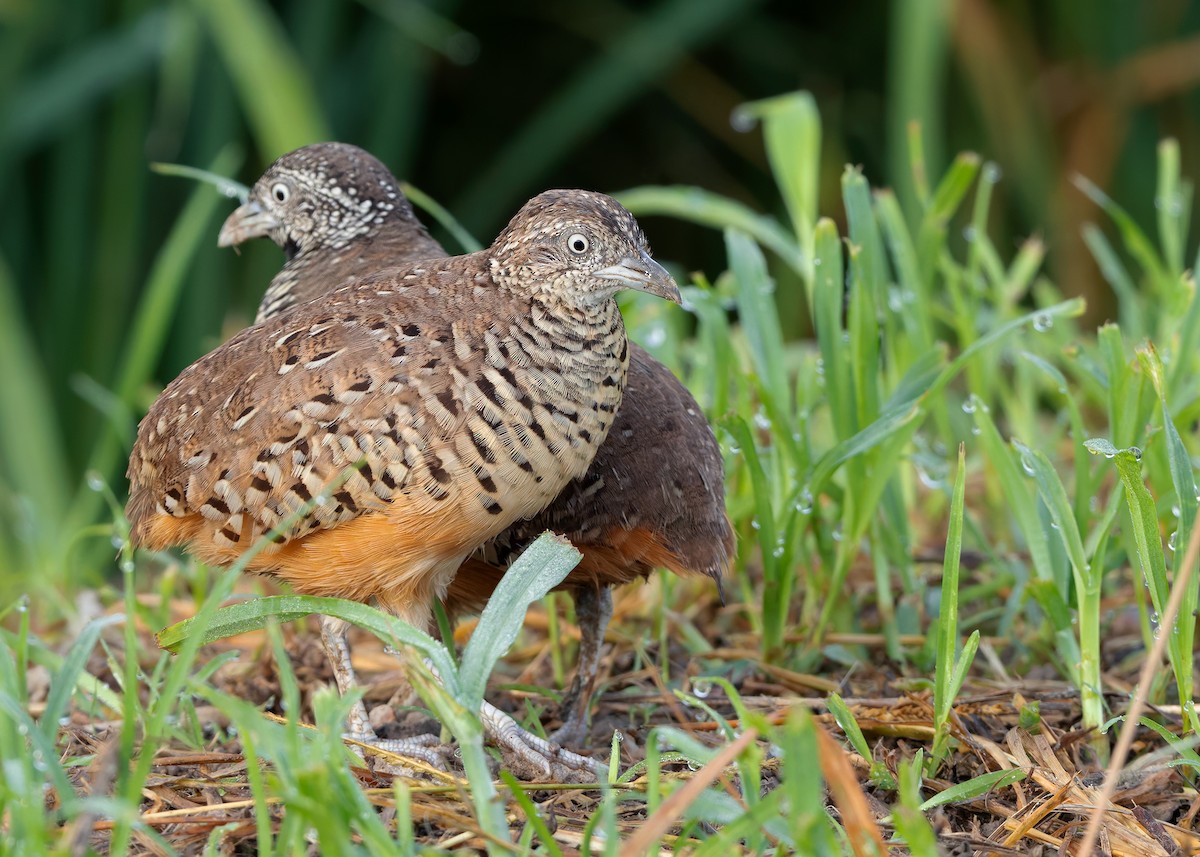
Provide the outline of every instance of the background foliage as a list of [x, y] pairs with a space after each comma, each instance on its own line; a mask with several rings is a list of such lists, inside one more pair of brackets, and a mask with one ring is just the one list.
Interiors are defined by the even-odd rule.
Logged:
[[[1127, 203], [1140, 223], [1154, 218], [1154, 141], [1169, 133], [1180, 140], [1185, 175], [1197, 165], [1200, 3], [927, 1], [865, 4], [800, 4], [746, 0], [670, 0], [644, 5], [601, 0], [585, 4], [377, 0], [271, 4], [258, 0], [9, 3], [0, 6], [0, 333], [6, 380], [0, 395], [0, 489], [6, 562], [47, 563], [45, 521], [70, 520], [69, 537], [99, 512], [94, 497], [78, 497], [88, 466], [119, 487], [120, 449], [152, 388], [246, 321], [279, 257], [273, 247], [253, 245], [242, 260], [216, 250], [212, 235], [228, 206], [188, 183], [148, 172], [151, 160], [217, 166], [250, 181], [281, 151], [325, 137], [360, 143], [448, 207], [485, 241], [524, 199], [550, 185], [582, 186], [612, 191], [643, 184], [697, 185], [781, 215], [760, 138], [731, 120], [741, 103], [799, 88], [814, 92], [824, 120], [819, 188], [822, 211], [834, 211], [843, 163], [860, 163], [871, 182], [896, 186], [906, 215], [915, 216], [905, 126], [921, 121], [931, 176], [960, 148], [981, 151], [1004, 171], [992, 235], [1002, 249], [1038, 230], [1051, 248], [1052, 273], [1067, 294], [1084, 294], [1095, 321], [1111, 314], [1111, 298], [1080, 239], [1080, 225], [1095, 209], [1069, 182], [1079, 172]], [[649, 223], [659, 255], [697, 270], [720, 270], [725, 249], [710, 230], [664, 218]], [[772, 259], [784, 336], [802, 336], [809, 327], [796, 275]]]
[[[163, 382], [246, 321], [281, 257], [261, 241], [237, 257], [214, 247], [218, 224], [232, 206], [209, 187], [151, 173], [150, 161], [182, 162], [252, 181], [280, 152], [323, 138], [363, 144], [486, 240], [527, 197], [551, 185], [617, 191], [645, 224], [660, 259], [693, 276], [683, 310], [633, 299], [625, 309], [631, 332], [686, 379], [718, 429], [728, 469], [727, 503], [742, 544], [725, 607], [665, 575], [625, 642], [675, 686], [672, 646], [713, 676], [676, 693], [716, 722], [729, 746], [719, 752], [669, 728], [644, 743], [645, 804], [650, 814], [667, 805], [658, 764], [670, 755], [720, 770], [738, 750], [739, 794], [704, 791], [678, 841], [760, 846], [765, 835], [807, 854], [856, 828], [827, 814], [814, 769], [820, 732], [802, 712], [777, 723], [745, 710], [729, 675], [782, 675], [825, 694], [837, 684], [798, 671], [822, 669], [842, 681], [869, 664], [931, 694], [929, 741], [913, 756], [868, 740], [836, 693], [821, 700], [869, 768], [873, 795], [895, 811], [888, 831], [915, 853], [934, 853], [930, 808], [982, 794], [1023, 773], [1019, 763], [963, 773], [955, 705], [968, 677], [1050, 672], [1080, 700], [1080, 771], [1109, 752], [1102, 726], [1122, 672], [1154, 639], [1197, 505], [1194, 426], [1200, 407], [1200, 308], [1193, 277], [1193, 176], [1200, 172], [1200, 3], [916, 1], [864, 5], [705, 0], [522, 4], [380, 0], [271, 4], [258, 0], [6, 3], [0, 14], [0, 570], [0, 755], [8, 762], [0, 809], [29, 844], [57, 844], [59, 821], [108, 815], [116, 853], [133, 837], [155, 749], [208, 742], [186, 715], [205, 697], [237, 724], [244, 754], [276, 762], [277, 775], [245, 786], [286, 808], [277, 842], [284, 852], [323, 824], [323, 846], [353, 827], [376, 854], [394, 845], [336, 753], [342, 710], [330, 695], [311, 704], [328, 752], [306, 753], [293, 719], [278, 725], [212, 681], [218, 661], [193, 669], [202, 635], [337, 609], [393, 640], [408, 633], [363, 606], [262, 598], [217, 611], [235, 578], [148, 555], [144, 575], [123, 555], [124, 588], [100, 593], [156, 629], [170, 622], [172, 601], [200, 606], [174, 660], [106, 617], [61, 633], [53, 623], [110, 571], [122, 534], [123, 469], [135, 423]], [[477, 767], [469, 777], [479, 828], [506, 839], [472, 715], [492, 661], [453, 675], [448, 692], [421, 684]], [[93, 805], [73, 791], [65, 770], [91, 764], [91, 752], [61, 760], [60, 712], [121, 714], [113, 787]], [[1194, 622], [1175, 626], [1150, 698], [1180, 707], [1154, 729], [1194, 732]], [[618, 841], [617, 805], [643, 798], [613, 788], [585, 822]], [[765, 755], [755, 736], [783, 749], [784, 788], [760, 789]], [[524, 602], [516, 597], [481, 627], [499, 639], [521, 626]], [[301, 711], [280, 636], [269, 627], [288, 713]], [[736, 729], [705, 701], [715, 681], [739, 715]], [[33, 701], [26, 678], [32, 665], [51, 673], [49, 698]], [[259, 847], [272, 839], [269, 800], [255, 810]], [[1193, 617], [1200, 589], [1194, 578], [1184, 593], [1183, 617]], [[728, 823], [711, 837], [693, 821], [716, 813]], [[48, 822], [40, 782], [63, 801]], [[538, 812], [521, 802], [530, 837]], [[329, 783], [342, 789], [325, 814]], [[397, 786], [398, 813], [412, 808]]]

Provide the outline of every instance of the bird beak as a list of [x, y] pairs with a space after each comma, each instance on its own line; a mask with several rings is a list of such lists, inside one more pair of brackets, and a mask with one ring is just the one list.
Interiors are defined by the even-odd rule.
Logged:
[[681, 296], [677, 285], [669, 273], [642, 249], [636, 257], [627, 257], [619, 263], [594, 272], [594, 276], [619, 282], [623, 287], [639, 290], [676, 303], [681, 303]]
[[263, 210], [258, 202], [251, 200], [238, 207], [225, 221], [218, 236], [218, 247], [237, 246], [253, 238], [272, 237], [272, 232], [281, 228], [283, 224], [271, 214]]

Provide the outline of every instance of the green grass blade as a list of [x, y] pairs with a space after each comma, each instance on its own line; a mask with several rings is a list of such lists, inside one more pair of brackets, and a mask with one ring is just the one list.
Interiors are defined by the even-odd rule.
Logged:
[[938, 186], [935, 191], [925, 216], [925, 226], [944, 227], [958, 210], [963, 200], [973, 184], [982, 165], [978, 155], [969, 152], [958, 155]]
[[[887, 70], [887, 159], [889, 183], [896, 185], [905, 212], [911, 217], [918, 211], [919, 181], [913, 173], [924, 174], [926, 157], [933, 171], [939, 171], [944, 163], [942, 147], [945, 138], [942, 91], [946, 61], [951, 7], [938, 0], [916, 0], [905, 5], [902, 14], [894, 14], [888, 31]], [[927, 151], [908, 151], [909, 125], [919, 126]], [[912, 167], [919, 163], [919, 170]]]
[[1046, 247], [1041, 238], [1033, 237], [1024, 241], [1005, 274], [1003, 297], [1007, 303], [1015, 303], [1028, 293], [1035, 278], [1045, 259]]
[[[100, 704], [114, 711], [120, 710], [121, 700], [108, 684], [99, 680], [86, 671], [75, 672], [75, 689], [87, 695]], [[28, 655], [30, 662], [44, 667], [53, 674], [58, 673], [65, 675], [64, 671], [65, 657], [57, 653], [35, 638], [28, 640]], [[17, 634], [0, 627], [0, 640], [10, 649], [18, 649]]]
[[297, 54], [271, 7], [259, 0], [206, 0], [196, 4], [232, 78], [238, 95], [261, 151], [270, 158], [301, 146], [331, 139], [308, 69]]
[[1103, 277], [1113, 290], [1118, 300], [1118, 311], [1122, 328], [1135, 336], [1140, 336], [1147, 331], [1143, 310], [1143, 302], [1138, 298], [1136, 285], [1102, 230], [1093, 224], [1087, 223], [1082, 226], [1083, 239], [1097, 264]]
[[836, 722], [846, 734], [846, 739], [863, 759], [871, 760], [871, 748], [866, 745], [866, 738], [845, 701], [837, 694], [830, 694], [826, 698], [826, 705]]
[[954, 699], [952, 681], [955, 668], [955, 654], [959, 639], [958, 626], [959, 572], [961, 555], [966, 472], [965, 445], [959, 444], [958, 462], [950, 506], [947, 538], [944, 555], [939, 616], [937, 622], [936, 653], [936, 666], [934, 680], [934, 718], [935, 734], [930, 753], [931, 770], [936, 768], [944, 757], [949, 739], [950, 714]]
[[1127, 212], [1104, 193], [1100, 188], [1085, 177], [1076, 175], [1072, 182], [1090, 199], [1104, 210], [1117, 226], [1127, 249], [1137, 262], [1141, 265], [1155, 287], [1160, 290], [1169, 277], [1153, 245], [1144, 232]]
[[816, 855], [833, 855], [841, 853], [836, 845], [827, 810], [822, 777], [816, 774], [821, 771], [820, 753], [816, 731], [818, 728], [811, 713], [798, 706], [793, 708], [784, 724], [775, 733], [775, 741], [782, 750], [782, 789], [786, 792], [788, 800], [787, 820], [794, 845], [798, 853]]
[[776, 409], [789, 409], [791, 404], [791, 391], [785, 368], [783, 354], [783, 339], [773, 295], [774, 285], [767, 271], [765, 260], [757, 245], [746, 234], [728, 228], [725, 233], [725, 241], [730, 267], [737, 281], [736, 297], [740, 321], [745, 332], [757, 375]]
[[922, 218], [917, 233], [917, 251], [923, 276], [932, 281], [945, 251], [949, 222], [955, 214], [977, 176], [980, 168], [980, 158], [972, 153], [963, 153], [958, 156], [938, 185]]
[[814, 236], [814, 267], [812, 306], [814, 327], [824, 369], [825, 390], [837, 439], [848, 438], [856, 432], [858, 427], [853, 403], [855, 399], [851, 369], [842, 336], [843, 299], [844, 291], [842, 248], [836, 225], [826, 217], [818, 222]]
[[815, 495], [820, 493], [826, 482], [842, 464], [884, 443], [923, 414], [921, 406], [913, 402], [903, 402], [887, 409], [873, 422], [861, 431], [834, 446], [818, 459], [810, 479], [809, 490]]
[[[1138, 350], [1138, 358], [1149, 375], [1160, 402], [1161, 417], [1165, 432], [1169, 467], [1176, 500], [1178, 527], [1170, 536], [1169, 545], [1176, 549], [1172, 553], [1175, 579], [1180, 578], [1185, 546], [1189, 543], [1198, 505], [1197, 487], [1191, 458], [1171, 414], [1167, 399], [1164, 368], [1152, 343]], [[1195, 624], [1191, 622], [1178, 622], [1173, 634], [1173, 643], [1181, 659], [1186, 658], [1188, 664], [1176, 670], [1178, 692], [1193, 733], [1200, 731], [1200, 722], [1195, 711], [1193, 673], [1190, 665], [1195, 638]], [[1200, 578], [1192, 574], [1188, 582], [1188, 588], [1180, 604], [1179, 616], [1194, 616], [1200, 596]]]
[[772, 491], [755, 444], [754, 436], [745, 420], [738, 416], [732, 416], [723, 423], [742, 452], [751, 482], [755, 513], [754, 518], [763, 568], [764, 587], [762, 602], [762, 652], [768, 660], [775, 658], [782, 648], [786, 625], [784, 619], [788, 606], [787, 600], [780, 597], [785, 585], [776, 552], [776, 525], [772, 503]]
[[935, 381], [939, 380], [947, 362], [945, 346], [939, 343], [911, 362], [907, 367], [905, 373], [897, 383], [883, 407], [885, 412], [913, 403], [924, 402]]
[[1068, 318], [1081, 316], [1087, 306], [1083, 298], [1074, 298], [1040, 310], [1035, 311], [1011, 320], [994, 328], [978, 339], [965, 349], [946, 367], [930, 389], [931, 394], [940, 390], [954, 378], [966, 363], [982, 350], [1003, 339], [1020, 328], [1037, 324], [1052, 324], [1054, 319], [1059, 317]]
[[1034, 573], [1040, 579], [1054, 584], [1064, 598], [1066, 594], [1066, 581], [1057, 581], [1050, 550], [1050, 544], [1038, 518], [1035, 494], [1029, 487], [990, 414], [989, 409], [977, 402], [973, 414], [986, 462], [996, 471], [1007, 508], [1017, 521], [1017, 528], [1024, 539]]
[[875, 192], [875, 211], [887, 246], [903, 301], [916, 307], [916, 311], [904, 312], [902, 318], [916, 350], [923, 351], [932, 347], [933, 340], [932, 323], [928, 310], [933, 305], [926, 285], [932, 285], [932, 279], [921, 276], [916, 249], [895, 195], [889, 189]]
[[808, 255], [811, 250], [812, 234], [818, 215], [821, 130], [820, 116], [813, 96], [807, 92], [796, 92], [741, 105], [734, 114], [734, 126], [744, 126], [750, 118], [762, 121], [764, 126], [764, 141], [771, 169], [788, 211], [799, 245]]
[[[1194, 354], [1200, 351], [1200, 295], [1193, 285], [1190, 300], [1182, 321], [1179, 326], [1177, 343], [1173, 353], [1181, 356]], [[1180, 395], [1194, 376], [1191, 360], [1183, 359], [1174, 359], [1169, 372], [1170, 379], [1167, 394], [1169, 399], [1174, 400], [1176, 396]], [[1200, 265], [1194, 265], [1193, 270], [1200, 270]]]
[[839, 694], [833, 693], [826, 698], [827, 707], [839, 726], [845, 734], [847, 739], [862, 758], [870, 764], [869, 778], [874, 785], [887, 790], [895, 790], [896, 781], [884, 763], [875, 759], [866, 741], [864, 734], [846, 703]]
[[[1074, 486], [1075, 490], [1074, 513], [1077, 527], [1082, 532], [1086, 530], [1093, 517], [1090, 502], [1094, 480], [1089, 469], [1091, 456], [1081, 443], [1086, 437], [1083, 416], [1076, 398], [1071, 393], [1066, 377], [1059, 369], [1043, 358], [1027, 351], [1020, 351], [1018, 356], [1051, 379], [1066, 405], [1071, 436], [1074, 441], [1075, 457], [1075, 473]], [[1085, 548], [1084, 555], [1091, 556], [1091, 551]]]
[[1085, 443], [1090, 451], [1114, 461], [1125, 489], [1127, 505], [1132, 519], [1132, 533], [1139, 567], [1149, 590], [1155, 611], [1161, 615], [1166, 605], [1169, 589], [1155, 503], [1142, 478], [1141, 450], [1136, 448], [1118, 449], [1106, 440], [1092, 439]]
[[963, 645], [960, 655], [956, 660], [951, 674], [948, 692], [951, 708], [955, 700], [964, 684], [977, 652], [981, 637], [977, 628], [970, 635]]
[[500, 776], [524, 814], [526, 820], [547, 854], [551, 857], [563, 857], [563, 852], [554, 838], [550, 829], [535, 803], [529, 797], [523, 784], [507, 771], [500, 771]]
[[482, 703], [487, 681], [496, 663], [514, 642], [521, 627], [529, 604], [541, 598], [563, 579], [578, 564], [582, 555], [563, 537], [547, 532], [526, 548], [504, 575], [490, 598], [470, 639], [462, 654], [459, 675], [463, 696], [459, 697], [465, 706], [474, 710]]
[[360, 0], [363, 4], [391, 23], [401, 33], [416, 44], [435, 52], [455, 64], [466, 65], [474, 59], [479, 50], [478, 39], [445, 14], [421, 3], [388, 3], [377, 0]]
[[744, 204], [712, 192], [696, 187], [643, 186], [615, 193], [615, 197], [637, 217], [661, 215], [668, 216], [723, 230], [732, 228], [751, 236], [758, 243], [774, 252], [799, 274], [803, 271], [804, 257], [801, 247], [775, 218], [755, 212]]
[[225, 197], [235, 199], [242, 203], [247, 200], [250, 188], [243, 184], [227, 177], [207, 170], [181, 164], [155, 162], [151, 162], [149, 166], [151, 171], [160, 175], [175, 176], [188, 179], [210, 185]]
[[72, 694], [75, 690], [89, 658], [103, 629], [122, 620], [121, 615], [96, 618], [88, 623], [73, 642], [58, 671], [54, 674], [39, 725], [47, 741], [53, 743], [59, 728], [59, 720], [65, 713]]
[[198, 632], [200, 646], [235, 635], [264, 628], [271, 620], [285, 622], [315, 614], [327, 615], [347, 621], [373, 633], [386, 643], [397, 642], [412, 646], [431, 660], [453, 695], [458, 696], [456, 672], [445, 647], [424, 632], [415, 628], [396, 617], [364, 604], [343, 599], [294, 595], [255, 598], [217, 609], [202, 623], [195, 617], [172, 625], [156, 634], [158, 646], [172, 652], [178, 652], [184, 644]]
[[970, 800], [999, 790], [1025, 779], [1027, 773], [1019, 768], [990, 772], [953, 785], [921, 803], [920, 810], [926, 812], [951, 803]]
[[1182, 274], [1184, 265], [1184, 245], [1187, 235], [1191, 203], [1191, 185], [1180, 180], [1180, 148], [1177, 140], [1169, 138], [1160, 142], [1158, 148], [1158, 170], [1155, 206], [1157, 213], [1159, 239], [1162, 249], [1164, 262], [1171, 275], [1177, 277]]
[[[491, 834], [492, 841], [488, 843], [488, 853], [496, 856], [506, 853], [499, 844], [509, 841], [509, 837], [503, 803], [498, 799], [483, 747], [483, 730], [478, 717], [478, 709], [468, 709], [461, 702], [457, 690], [457, 677], [441, 672], [440, 680], [433, 675], [423, 661], [413, 659], [406, 663], [405, 674], [410, 684], [440, 722], [444, 724], [457, 738], [467, 779], [471, 786], [469, 794], [479, 824]], [[444, 659], [450, 660], [446, 649], [438, 644]]]
[[866, 180], [857, 169], [847, 169], [842, 176], [843, 197], [849, 223], [849, 293], [847, 315], [850, 359], [854, 381], [856, 424], [861, 426], [875, 419], [879, 411], [881, 371], [879, 314], [886, 301], [883, 293], [887, 276], [881, 240], [876, 219], [871, 207], [871, 198]]
[[1140, 435], [1140, 414], [1136, 406], [1139, 396], [1138, 386], [1142, 377], [1133, 373], [1124, 343], [1122, 330], [1115, 324], [1104, 324], [1097, 330], [1097, 337], [1100, 355], [1106, 375], [1108, 421], [1113, 443], [1122, 446], [1133, 443]]
[[[28, 738], [30, 749], [22, 748], [21, 761], [22, 767], [30, 758], [26, 755], [31, 749], [34, 762], [44, 766], [47, 779], [56, 792], [58, 797], [69, 805], [76, 803], [75, 792], [66, 776], [65, 770], [59, 765], [55, 763], [59, 756], [53, 736], [47, 736], [32, 720], [26, 711], [25, 706], [6, 691], [0, 691], [0, 718], [7, 718], [11, 723], [15, 723], [19, 734]], [[40, 794], [40, 789], [36, 789], [31, 780], [28, 790], [30, 794]], [[8, 653], [1, 653], [0, 659], [6, 659]], [[44, 813], [46, 808], [42, 803], [41, 809]], [[10, 684], [5, 680], [4, 685]]]
[[898, 167], [907, 172], [911, 179], [917, 203], [922, 210], [928, 206], [931, 196], [927, 163], [925, 153], [924, 134], [920, 122], [909, 119], [904, 135], [907, 145], [907, 164]]
[[911, 760], [899, 763], [899, 788], [900, 804], [893, 809], [893, 818], [896, 830], [911, 854], [923, 857], [934, 857], [940, 853], [937, 838], [929, 822], [922, 811], [921, 788], [922, 773], [924, 769], [924, 751], [919, 749]]
[[1056, 530], [1059, 534], [1067, 551], [1067, 555], [1075, 569], [1077, 586], [1090, 586], [1099, 581], [1091, 581], [1089, 577], [1089, 565], [1086, 558], [1080, 533], [1064, 485], [1047, 456], [1039, 450], [1032, 449], [1013, 439], [1013, 444], [1021, 457], [1023, 468], [1033, 476], [1040, 496], [1050, 514]]
[[[1198, 739], [1194, 735], [1185, 740], [1181, 740], [1179, 736], [1163, 724], [1143, 715], [1138, 720], [1139, 724], [1145, 728], [1154, 731], [1174, 753], [1178, 754], [1180, 760], [1195, 770], [1200, 771], [1200, 756], [1194, 748]], [[1115, 724], [1124, 722], [1125, 716], [1115, 717], [1105, 725], [1107, 732]]]
[[464, 253], [471, 253], [483, 249], [483, 245], [467, 231], [451, 213], [429, 195], [407, 182], [400, 182], [400, 188], [415, 206], [427, 212], [444, 228], [453, 236]]
[[[707, 790], [699, 795], [685, 810], [684, 817], [702, 820], [706, 823], [720, 825], [717, 834], [708, 839], [694, 851], [695, 857], [724, 857], [744, 843], [748, 846], [745, 853], [760, 854], [765, 850], [759, 843], [765, 832], [785, 846], [791, 845], [790, 834], [785, 826], [786, 814], [783, 810], [781, 793], [771, 792], [759, 803], [747, 809], [729, 795], [715, 790]], [[794, 853], [822, 854], [818, 851], [802, 850]]]

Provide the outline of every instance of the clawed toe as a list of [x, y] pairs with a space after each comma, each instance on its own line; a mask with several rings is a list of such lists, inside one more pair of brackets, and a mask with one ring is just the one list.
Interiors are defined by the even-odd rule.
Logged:
[[517, 736], [509, 736], [509, 740], [502, 742], [497, 739], [505, 765], [521, 779], [550, 782], [575, 783], [594, 782], [602, 776], [605, 768], [594, 760], [580, 755], [528, 733]]
[[561, 782], [593, 782], [605, 775], [606, 767], [594, 760], [566, 749], [558, 744], [535, 735], [522, 728], [512, 717], [485, 702], [481, 711], [481, 718], [487, 735], [498, 745], [506, 765], [522, 779]]
[[399, 763], [388, 762], [384, 767], [394, 773], [400, 773], [408, 775], [423, 773], [422, 768], [445, 772], [450, 769], [450, 761], [453, 755], [453, 748], [441, 742], [436, 735], [424, 734], [398, 739], [383, 739], [372, 733], [349, 733], [345, 736], [355, 743], [366, 746], [403, 759], [412, 760], [421, 764], [416, 768]]
[[[484, 718], [485, 731], [500, 751], [504, 765], [521, 779], [531, 781], [574, 783], [594, 782], [602, 776], [607, 768], [594, 760], [566, 749], [557, 743], [537, 736], [520, 727], [511, 717], [485, 703]], [[372, 733], [347, 733], [346, 738], [358, 745], [380, 751], [391, 758], [376, 758], [375, 767], [386, 772], [408, 776], [417, 776], [449, 771], [455, 754], [453, 747], [440, 741], [437, 735], [425, 734], [399, 739], [383, 739]]]

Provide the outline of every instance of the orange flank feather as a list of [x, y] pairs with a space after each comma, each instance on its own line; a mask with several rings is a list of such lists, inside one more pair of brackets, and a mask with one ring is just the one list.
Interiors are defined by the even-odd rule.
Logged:
[[[685, 565], [682, 559], [663, 544], [659, 536], [648, 528], [639, 527], [631, 529], [614, 528], [605, 533], [599, 544], [576, 544], [583, 555], [579, 564], [555, 590], [575, 590], [585, 587], [617, 586], [645, 577], [655, 568], [664, 568], [680, 576], [687, 576], [705, 573]], [[445, 596], [446, 608], [451, 615], [472, 612], [481, 612], [504, 573], [503, 569], [472, 556], [464, 562], [451, 582]]]
[[[433, 598], [442, 596], [448, 583], [465, 554], [473, 547], [481, 522], [467, 520], [460, 505], [414, 509], [424, 504], [395, 502], [382, 512], [369, 512], [329, 530], [319, 530], [281, 545], [267, 545], [248, 563], [248, 570], [278, 576], [301, 594], [338, 597], [376, 604], [416, 626], [426, 627]], [[210, 565], [231, 565], [243, 553], [238, 547], [220, 545], [208, 535], [212, 524], [197, 514], [180, 517], [158, 514], [145, 521], [140, 542], [153, 550], [179, 544]]]

